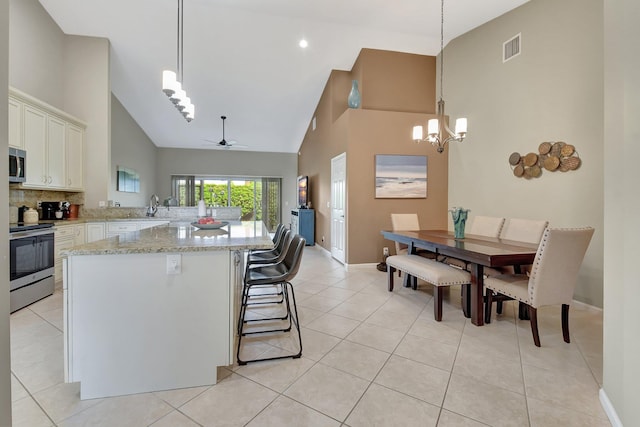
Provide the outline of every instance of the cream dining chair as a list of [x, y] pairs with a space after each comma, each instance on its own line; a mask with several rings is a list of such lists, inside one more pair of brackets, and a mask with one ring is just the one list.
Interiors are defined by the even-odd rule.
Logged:
[[[548, 224], [547, 220], [536, 220], [513, 218], [508, 218], [505, 222], [500, 233], [500, 239], [529, 243], [538, 245]], [[498, 268], [485, 268], [483, 273], [487, 276], [494, 276], [499, 274], [522, 273], [528, 274], [531, 267], [530, 265], [520, 265], [516, 266], [509, 266]], [[519, 303], [519, 319], [528, 319], [528, 312], [525, 304]], [[503, 301], [511, 298], [503, 298], [496, 299], [496, 313], [501, 314], [503, 310]]]
[[[392, 231], [409, 231], [420, 230], [418, 215], [415, 213], [391, 213]], [[408, 253], [408, 245], [400, 243], [396, 241], [395, 244], [396, 255], [404, 255]], [[408, 277], [405, 277], [404, 286], [409, 286], [409, 282]], [[399, 278], [401, 274], [401, 269], [397, 269]]]
[[[392, 231], [409, 231], [420, 230], [418, 215], [414, 213], [391, 213]], [[407, 254], [408, 249], [407, 245], [403, 244], [396, 241], [395, 243], [396, 255]]]
[[485, 309], [485, 322], [490, 324], [491, 306], [494, 294], [505, 295], [527, 305], [530, 319], [533, 338], [535, 345], [540, 347], [540, 341], [537, 322], [537, 308], [544, 306], [562, 304], [561, 312], [563, 336], [565, 342], [570, 343], [568, 316], [570, 305], [572, 301], [580, 267], [594, 231], [591, 227], [570, 229], [558, 228], [547, 228], [540, 242], [530, 275], [522, 274], [507, 274], [487, 277], [484, 281], [487, 297], [487, 301]]

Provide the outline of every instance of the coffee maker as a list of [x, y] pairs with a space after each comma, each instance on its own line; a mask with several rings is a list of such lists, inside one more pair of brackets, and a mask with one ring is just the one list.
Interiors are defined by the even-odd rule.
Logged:
[[41, 204], [41, 220], [50, 220], [63, 219], [56, 217], [56, 212], [60, 210], [60, 201], [54, 202], [46, 202], [42, 201]]

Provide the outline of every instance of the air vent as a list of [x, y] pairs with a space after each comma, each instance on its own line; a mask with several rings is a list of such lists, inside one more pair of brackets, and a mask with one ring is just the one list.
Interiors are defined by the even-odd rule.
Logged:
[[503, 43], [503, 63], [517, 56], [521, 53], [521, 32], [507, 41]]

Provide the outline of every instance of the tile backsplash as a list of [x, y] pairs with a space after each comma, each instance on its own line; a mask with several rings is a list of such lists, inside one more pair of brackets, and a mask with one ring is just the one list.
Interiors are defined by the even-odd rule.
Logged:
[[[132, 207], [112, 207], [92, 209], [84, 209], [84, 193], [41, 190], [33, 190], [21, 189], [18, 184], [10, 184], [9, 193], [9, 205], [17, 207], [25, 206], [35, 208], [37, 208], [37, 201], [67, 201], [72, 204], [76, 204], [80, 205], [79, 218], [111, 219], [132, 218], [142, 218], [146, 217], [147, 207], [138, 208]], [[192, 220], [198, 217], [198, 207], [168, 207], [160, 206], [157, 211], [154, 217], [160, 219], [185, 219]], [[216, 207], [213, 216], [218, 219], [235, 220], [240, 218], [241, 210], [239, 207]]]
[[84, 204], [84, 193], [72, 192], [51, 191], [47, 190], [31, 190], [19, 188], [19, 184], [9, 184], [9, 205], [18, 207], [25, 206], [33, 208], [37, 208], [37, 201], [67, 201], [73, 204], [77, 204], [81, 206]]

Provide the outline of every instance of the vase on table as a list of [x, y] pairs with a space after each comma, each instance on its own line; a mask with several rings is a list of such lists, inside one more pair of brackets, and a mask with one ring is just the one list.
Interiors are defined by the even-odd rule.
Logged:
[[358, 81], [356, 80], [352, 80], [352, 86], [351, 91], [348, 97], [348, 104], [349, 108], [351, 108], [356, 109], [360, 107], [361, 101], [361, 96], [358, 87]]
[[454, 226], [454, 235], [455, 239], [464, 239], [465, 226], [469, 210], [463, 208], [455, 207], [449, 210], [451, 213]]

